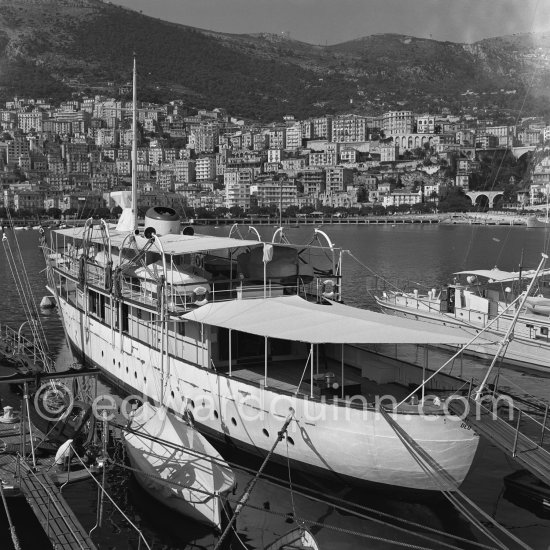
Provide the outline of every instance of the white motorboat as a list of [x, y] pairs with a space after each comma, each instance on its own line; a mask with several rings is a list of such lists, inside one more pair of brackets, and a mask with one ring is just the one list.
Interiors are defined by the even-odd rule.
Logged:
[[137, 481], [151, 496], [180, 513], [221, 530], [223, 504], [222, 499], [224, 495], [233, 489], [235, 482], [234, 474], [219, 454], [200, 433], [168, 412], [165, 407], [155, 407], [146, 402], [135, 413], [129, 426], [131, 430], [123, 433], [126, 450]]
[[[457, 327], [468, 332], [473, 336], [483, 331], [479, 339], [467, 348], [464, 353], [488, 359], [494, 355], [496, 347], [511, 324], [516, 310], [521, 281], [529, 281], [533, 276], [535, 271], [509, 272], [494, 268], [486, 270], [472, 270], [457, 272], [453, 282], [438, 289], [434, 288], [427, 292], [417, 289], [407, 292], [387, 290], [375, 297], [378, 305], [385, 312], [396, 316], [428, 322], [447, 327]], [[542, 296], [531, 296], [526, 299], [525, 305], [514, 326], [513, 337], [508, 344], [504, 361], [508, 364], [548, 372], [550, 367], [550, 299]], [[539, 275], [541, 289], [546, 291], [546, 281], [550, 271], [547, 267]]]

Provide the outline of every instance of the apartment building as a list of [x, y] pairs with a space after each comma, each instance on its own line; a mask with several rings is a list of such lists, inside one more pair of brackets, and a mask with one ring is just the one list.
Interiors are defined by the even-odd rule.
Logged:
[[382, 201], [383, 206], [387, 207], [390, 206], [397, 207], [403, 205], [411, 205], [416, 204], [422, 202], [422, 192], [399, 191], [395, 191], [383, 196]]
[[485, 135], [492, 136], [496, 136], [498, 140], [497, 146], [502, 147], [512, 147], [514, 144], [514, 139], [516, 131], [516, 126], [486, 126], [484, 130]]
[[7, 141], [6, 146], [6, 162], [9, 163], [16, 164], [19, 162], [19, 158], [23, 155], [28, 155], [30, 151], [29, 143], [25, 137], [16, 137], [12, 140]]
[[227, 208], [236, 207], [240, 207], [246, 211], [250, 209], [251, 202], [250, 191], [250, 183], [243, 181], [242, 183], [237, 179], [232, 178], [225, 186], [225, 205]]
[[283, 180], [275, 181], [269, 179], [256, 183], [255, 190], [258, 206], [275, 206], [283, 211], [287, 208], [296, 204], [297, 192], [297, 187], [294, 180]]
[[195, 171], [196, 169], [196, 181], [203, 181], [212, 180], [216, 178], [216, 161], [215, 157], [211, 156], [204, 156], [196, 159]]
[[13, 192], [13, 207], [16, 211], [23, 210], [35, 211], [35, 210], [44, 208], [44, 194], [40, 191], [22, 191], [18, 192]]
[[435, 121], [435, 117], [431, 116], [427, 116], [423, 116], [417, 117], [416, 122], [417, 127], [415, 132], [422, 134], [431, 134], [435, 133], [435, 127], [436, 123]]
[[387, 136], [398, 134], [409, 134], [414, 132], [415, 118], [411, 111], [389, 111], [391, 112], [384, 113], [382, 117], [382, 128], [386, 135]]
[[392, 143], [387, 143], [389, 144], [384, 144], [380, 146], [380, 162], [393, 162], [399, 159], [399, 146]]
[[320, 152], [314, 151], [309, 154], [308, 162], [309, 166], [333, 166], [337, 164], [337, 153], [329, 151], [322, 151]]
[[269, 129], [267, 133], [269, 148], [272, 149], [286, 149], [286, 127], [277, 127]]
[[332, 141], [338, 143], [362, 142], [366, 141], [368, 137], [367, 122], [366, 117], [355, 115], [336, 116], [332, 120]]
[[353, 172], [351, 169], [340, 166], [333, 167], [328, 167], [325, 169], [326, 185], [326, 193], [334, 193], [346, 191], [348, 187], [353, 185]]
[[300, 123], [294, 123], [294, 124], [286, 128], [286, 135], [285, 139], [286, 143], [286, 149], [291, 150], [295, 150], [302, 146], [302, 131]]
[[317, 196], [326, 190], [326, 175], [325, 170], [313, 167], [306, 167], [302, 172], [302, 178], [301, 178], [304, 194], [308, 195]]
[[192, 160], [187, 160], [180, 159], [173, 161], [175, 177], [175, 182], [177, 187], [181, 187], [182, 184], [188, 184], [196, 181], [196, 163]]
[[35, 110], [30, 112], [21, 112], [17, 113], [17, 125], [24, 133], [28, 133], [32, 130], [35, 130], [37, 132], [42, 132], [43, 128], [43, 122], [46, 117], [46, 115], [43, 111], [39, 110]]
[[306, 137], [306, 139], [314, 139], [312, 140], [324, 139], [328, 141], [332, 141], [332, 116], [327, 116], [323, 117], [311, 118], [311, 137], [309, 138]]

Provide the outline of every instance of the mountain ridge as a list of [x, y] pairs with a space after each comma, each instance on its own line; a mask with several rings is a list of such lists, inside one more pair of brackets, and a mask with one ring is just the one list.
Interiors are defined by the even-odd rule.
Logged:
[[106, 81], [119, 85], [129, 80], [133, 53], [137, 54], [140, 77], [140, 97], [154, 101], [181, 99], [191, 107], [223, 107], [236, 116], [266, 120], [276, 120], [289, 113], [301, 118], [346, 112], [377, 114], [386, 110], [440, 111], [445, 108], [455, 111], [476, 107], [496, 111], [511, 117], [522, 107], [530, 114], [547, 115], [546, 101], [550, 88], [550, 33], [512, 35], [487, 39], [471, 44], [463, 44], [389, 33], [380, 33], [333, 45], [314, 45], [284, 36], [262, 33], [232, 34], [196, 28], [147, 16], [130, 9], [97, 0], [0, 0], [0, 99], [8, 99], [16, 95], [61, 97], [75, 91], [87, 92], [100, 91]]

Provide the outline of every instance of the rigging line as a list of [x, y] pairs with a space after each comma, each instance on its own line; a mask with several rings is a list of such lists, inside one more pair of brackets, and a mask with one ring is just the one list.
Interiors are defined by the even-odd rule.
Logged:
[[[439, 466], [430, 466], [430, 461], [426, 457], [422, 455], [420, 446], [401, 429], [387, 414], [383, 409], [380, 410], [396, 434], [412, 457], [422, 470], [433, 480], [435, 484], [440, 486], [440, 491], [456, 508], [461, 513], [477, 528], [488, 538], [504, 550], [507, 550], [506, 546], [484, 528], [471, 511], [467, 509], [464, 503], [461, 503], [457, 496], [453, 494], [452, 488], [456, 489], [459, 495], [464, 496], [458, 490], [457, 485], [453, 478], [444, 469]], [[448, 474], [448, 478], [443, 474]]]
[[[476, 527], [479, 531], [503, 550], [507, 550], [507, 547], [485, 528], [483, 524], [474, 516], [472, 511], [468, 510], [465, 503], [460, 502], [459, 498], [450, 489], [445, 489], [442, 485], [443, 480], [435, 474], [442, 474], [435, 470], [431, 470], [429, 465], [424, 462], [420, 454], [416, 454], [416, 449], [398, 435], [405, 447], [410, 453], [413, 458], [424, 472], [433, 479], [434, 482], [441, 487], [441, 492], [457, 510], [460, 513]], [[458, 495], [463, 495], [457, 489]]]
[[[462, 542], [467, 542], [471, 545], [486, 549], [494, 548], [486, 545], [468, 540], [410, 520], [389, 514], [362, 504], [352, 503], [332, 494], [329, 502], [325, 493], [316, 490], [293, 482], [294, 492], [307, 499], [325, 504], [329, 503], [331, 507], [339, 511], [357, 516], [365, 520], [377, 522], [408, 533], [412, 532], [403, 527], [367, 515], [356, 510], [358, 509], [408, 525]], [[112, 426], [149, 440], [159, 442], [169, 448], [202, 458], [206, 458], [212, 462], [221, 465], [227, 464], [233, 468], [255, 476], [256, 470], [231, 461], [226, 461], [212, 457], [195, 449], [189, 449], [172, 443], [153, 436], [146, 435], [120, 424], [111, 422]], [[282, 483], [281, 479], [264, 472], [260, 477], [263, 481], [279, 488]], [[112, 463], [127, 469], [131, 469], [130, 467], [111, 460]]]
[[26, 271], [23, 263], [21, 250], [19, 247], [18, 241], [14, 227], [13, 220], [9, 217], [10, 226], [11, 226], [14, 239], [19, 251], [21, 269], [17, 269], [18, 263], [12, 250], [10, 242], [5, 233], [4, 232], [3, 241], [6, 246], [7, 243], [7, 248], [14, 270], [18, 277], [14, 277], [16, 285], [20, 285], [19, 287], [25, 300], [22, 304], [25, 309], [25, 306], [32, 317], [32, 314], [38, 315], [38, 311], [33, 299], [31, 303], [32, 289], [27, 277], [27, 283], [25, 286], [25, 282], [21, 277], [26, 275]]
[[[23, 275], [23, 282], [26, 283], [26, 287], [30, 303], [31, 309], [34, 315], [37, 326], [37, 334], [41, 333], [41, 339], [39, 334], [36, 341], [42, 346], [44, 356], [45, 358], [49, 349], [44, 328], [34, 296], [26, 268], [25, 267], [22, 253], [17, 236], [14, 231], [14, 238], [17, 246], [19, 257], [19, 262], [21, 267], [21, 271]], [[9, 247], [9, 240], [8, 245]]]
[[[450, 488], [454, 488], [456, 495], [452, 495], [452, 499], [457, 501], [462, 511], [466, 511], [467, 514], [474, 519], [474, 525], [491, 540], [499, 545], [506, 550], [507, 547], [486, 530], [482, 523], [473, 517], [473, 513], [466, 509], [466, 505], [468, 505], [485, 519], [516, 543], [527, 550], [532, 550], [529, 546], [524, 543], [514, 535], [508, 531], [485, 512], [462, 492], [460, 491], [454, 478], [427, 453], [388, 413], [382, 406], [379, 410], [390, 426], [407, 449], [423, 469], [442, 487], [442, 482], [450, 489], [442, 489], [443, 494], [451, 498], [451, 492]], [[459, 495], [466, 503], [461, 503], [457, 500]]]
[[17, 265], [7, 238], [3, 241], [8, 243], [7, 249], [8, 263], [22, 305], [34, 339], [34, 344], [38, 349], [45, 366], [47, 363], [47, 355], [42, 345], [41, 339], [38, 330], [34, 317], [36, 314], [29, 305], [28, 297], [25, 291], [24, 286], [19, 276], [19, 270], [17, 270]]
[[14, 546], [15, 550], [21, 550], [21, 548], [15, 527], [12, 521], [7, 502], [4, 492], [3, 488], [3, 484], [0, 480], [0, 493], [1, 499], [3, 504], [6, 517], [8, 521], [10, 534], [11, 534], [12, 542]]
[[[325, 499], [315, 498], [311, 496], [301, 494], [308, 499], [319, 503], [328, 505], [334, 509], [351, 513], [358, 517], [365, 519], [374, 523], [390, 527], [393, 529], [412, 535], [418, 538], [433, 542], [433, 539], [422, 533], [418, 533], [404, 527], [376, 518], [367, 516], [331, 503]], [[287, 463], [288, 467], [289, 489], [291, 498], [293, 517], [296, 518], [296, 513], [291, 475], [290, 462], [288, 452], [288, 439], [287, 441]], [[438, 543], [442, 546], [453, 549], [458, 548], [455, 546], [441, 541]], [[434, 530], [438, 534], [442, 534], [442, 531]], [[400, 521], [400, 518], [391, 518], [396, 519]], [[425, 526], [416, 525], [423, 528]]]
[[[410, 543], [399, 541], [376, 535], [372, 535], [349, 529], [332, 525], [301, 517], [294, 517], [295, 520], [300, 523], [305, 524], [338, 532], [367, 539], [374, 540], [385, 543], [416, 550], [432, 550], [425, 546], [420, 546]], [[245, 506], [252, 509], [276, 516], [283, 518], [288, 518], [286, 513], [268, 510], [246, 502]], [[475, 541], [464, 540], [469, 544], [476, 545]], [[436, 542], [439, 546], [442, 543], [438, 540], [432, 539], [432, 542]], [[494, 550], [494, 547], [484, 546], [487, 549]], [[236, 501], [228, 498], [228, 502], [235, 503]], [[459, 547], [452, 547], [459, 550]]]
[[534, 405], [536, 405], [536, 403], [539, 403], [545, 407], [548, 405], [548, 402], [543, 400], [539, 397], [532, 394], [527, 390], [516, 383], [511, 379], [505, 376], [501, 371], [499, 374], [500, 378], [504, 379], [504, 380], [517, 388], [523, 392], [530, 398], [534, 399], [535, 401]]
[[72, 449], [74, 454], [84, 468], [89, 474], [89, 477], [95, 482], [98, 487], [99, 491], [108, 498], [113, 505], [121, 514], [126, 520], [135, 530], [143, 541], [147, 548], [151, 550], [151, 548], [145, 538], [141, 532], [138, 528], [125, 513], [117, 504], [85, 464], [77, 453], [76, 450], [72, 444], [70, 444], [70, 448]]
[[499, 264], [500, 259], [504, 251], [505, 246], [508, 239], [513, 228], [513, 226], [509, 226], [509, 227], [506, 233], [506, 236], [503, 242], [500, 247], [500, 251], [497, 257], [495, 262], [495, 266]]
[[231, 518], [228, 524], [218, 541], [214, 550], [219, 550], [221, 547], [224, 540], [237, 517], [248, 500], [250, 496], [251, 492], [266, 466], [274, 451], [286, 432], [290, 423], [294, 417], [294, 409], [290, 408], [290, 412], [285, 421], [281, 429], [277, 434], [277, 438], [265, 458], [257, 473], [248, 483], [242, 496], [239, 501]]
[[[351, 258], [355, 260], [358, 264], [371, 273], [376, 277], [381, 279], [387, 286], [404, 293], [404, 290], [400, 288], [389, 280], [384, 277], [380, 275], [371, 268], [359, 260], [352, 252], [348, 250], [347, 252]], [[468, 321], [462, 319], [462, 323], [468, 327], [478, 330], [479, 327]], [[442, 316], [448, 317], [454, 319], [452, 315], [446, 312], [442, 312]], [[429, 305], [428, 303], [421, 300], [419, 300], [422, 304]], [[492, 324], [496, 319], [493, 319]]]

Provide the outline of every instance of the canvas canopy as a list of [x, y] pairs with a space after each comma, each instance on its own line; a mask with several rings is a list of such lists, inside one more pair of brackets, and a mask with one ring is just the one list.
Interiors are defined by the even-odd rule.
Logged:
[[267, 337], [311, 343], [325, 343], [358, 344], [362, 343], [466, 344], [473, 336], [460, 329], [452, 329], [433, 324], [401, 318], [335, 303], [329, 305], [311, 303], [297, 296], [286, 296], [273, 298], [237, 300], [207, 304], [182, 316], [183, 319]]
[[[178, 255], [211, 251], [261, 245], [260, 241], [254, 240], [245, 240], [233, 238], [204, 235], [180, 235], [168, 234], [156, 238], [160, 239], [163, 249], [166, 254]], [[125, 239], [125, 246], [130, 247], [130, 240], [126, 238], [128, 236], [128, 232], [115, 231], [114, 226], [110, 231], [110, 235], [111, 245], [115, 247], [121, 247]], [[81, 227], [56, 230], [54, 233], [75, 239], [82, 239], [84, 234], [84, 228]], [[92, 231], [90, 240], [99, 244], [103, 244], [102, 233], [99, 226], [94, 226]], [[146, 244], [147, 239], [138, 235], [136, 238], [137, 245], [140, 249]]]
[[[488, 270], [481, 270], [463, 271], [455, 272], [455, 275], [472, 275], [486, 279], [490, 282], [503, 283], [518, 281], [520, 276], [519, 272], [510, 272], [501, 270], [495, 267], [495, 268]], [[537, 270], [526, 270], [521, 273], [521, 278], [526, 279], [533, 278]], [[550, 274], [550, 269], [542, 269], [539, 273], [539, 277]]]

